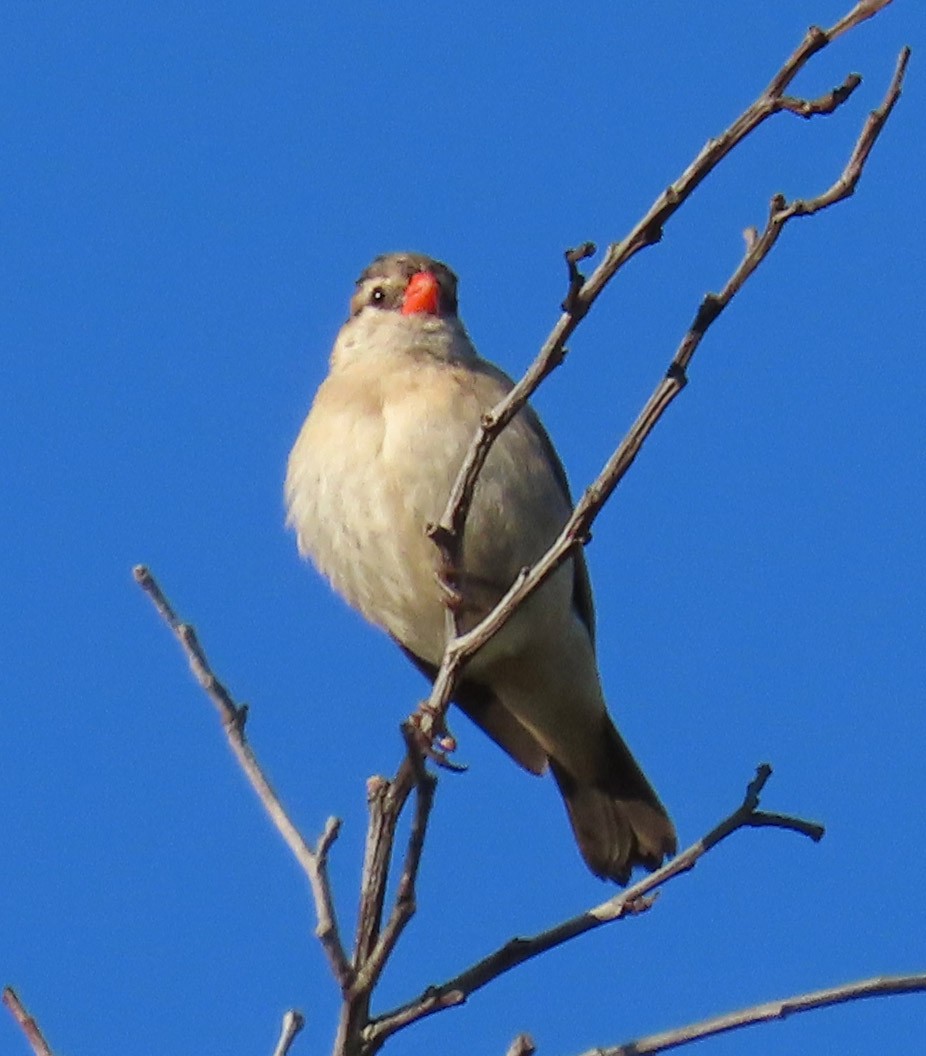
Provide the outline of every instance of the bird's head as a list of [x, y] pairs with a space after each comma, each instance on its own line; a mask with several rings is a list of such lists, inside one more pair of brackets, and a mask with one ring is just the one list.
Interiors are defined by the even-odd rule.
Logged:
[[397, 313], [406, 316], [420, 316], [447, 319], [455, 317], [457, 312], [457, 277], [446, 265], [425, 255], [416, 253], [393, 253], [378, 257], [366, 268], [357, 281], [356, 290], [350, 302], [351, 318], [365, 312], [381, 311]]

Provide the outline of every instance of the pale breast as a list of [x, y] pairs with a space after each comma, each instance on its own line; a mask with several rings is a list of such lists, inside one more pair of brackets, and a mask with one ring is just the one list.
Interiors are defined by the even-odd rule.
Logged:
[[427, 384], [417, 369], [405, 385], [392, 373], [387, 384], [345, 370], [328, 378], [320, 389], [290, 457], [286, 485], [288, 521], [297, 531], [299, 546], [350, 604], [423, 658], [438, 660], [444, 644], [444, 612], [436, 577], [438, 553], [424, 532], [428, 523], [438, 518], [480, 413], [452, 407], [446, 385]]
[[[416, 362], [406, 369], [395, 369], [373, 376], [369, 369], [343, 368], [323, 383], [290, 457], [286, 485], [289, 522], [296, 530], [300, 547], [346, 600], [421, 658], [437, 663], [443, 651], [445, 636], [444, 607], [437, 581], [438, 551], [425, 534], [427, 525], [439, 518], [482, 414], [504, 394], [505, 377], [446, 362]], [[569, 505], [542, 443], [527, 417], [516, 420], [497, 440], [479, 480], [465, 535], [464, 570], [479, 586], [480, 598], [493, 603], [525, 565], [532, 563], [549, 545], [568, 515]], [[562, 599], [553, 607], [568, 618], [570, 574], [565, 569], [553, 589]]]

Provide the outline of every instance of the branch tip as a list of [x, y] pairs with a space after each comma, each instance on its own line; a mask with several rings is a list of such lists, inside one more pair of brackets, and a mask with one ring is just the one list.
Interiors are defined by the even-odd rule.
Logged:
[[793, 831], [807, 837], [816, 843], [820, 842], [825, 834], [825, 827], [818, 823], [809, 821], [789, 815], [762, 811], [753, 811], [750, 816], [748, 824], [752, 827], [771, 827]]
[[743, 802], [743, 807], [753, 812], [758, 805], [760, 795], [765, 786], [772, 775], [773, 771], [771, 765], [767, 763], [762, 763], [757, 766], [755, 776], [747, 787]]
[[24, 1034], [35, 1056], [54, 1056], [36, 1020], [26, 1009], [15, 990], [10, 986], [5, 986], [2, 992], [2, 1002], [6, 1006]]
[[326, 821], [324, 829], [317, 842], [315, 850], [315, 856], [320, 863], [325, 861], [331, 848], [338, 838], [342, 824], [342, 820], [338, 817], [334, 816], [330, 816]]
[[576, 317], [584, 314], [586, 309], [581, 300], [581, 293], [586, 279], [578, 267], [578, 263], [596, 253], [596, 245], [591, 242], [585, 242], [574, 248], [567, 250], [564, 255], [568, 270], [568, 288], [566, 296], [561, 305], [563, 312]]
[[572, 270], [579, 262], [592, 256], [598, 251], [595, 242], [587, 241], [565, 251], [564, 257], [572, 275]]
[[512, 1042], [507, 1051], [505, 1056], [533, 1056], [536, 1052], [536, 1046], [531, 1036], [525, 1032], [517, 1036]]
[[281, 1026], [281, 1033], [274, 1051], [273, 1056], [287, 1056], [292, 1044], [296, 1037], [303, 1029], [305, 1025], [305, 1015], [296, 1009], [291, 1009], [284, 1014]]

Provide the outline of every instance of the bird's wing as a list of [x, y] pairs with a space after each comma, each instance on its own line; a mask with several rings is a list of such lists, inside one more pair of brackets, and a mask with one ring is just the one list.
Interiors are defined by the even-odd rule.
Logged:
[[[453, 696], [454, 703], [516, 762], [532, 773], [541, 774], [547, 769], [548, 755], [534, 736], [488, 687], [471, 678], [463, 678]], [[536, 464], [548, 466], [554, 486], [562, 495], [565, 509], [572, 509], [572, 500], [566, 474], [552, 442], [534, 410], [528, 405], [521, 413], [521, 429], [525, 425], [539, 452]], [[467, 362], [467, 370], [475, 374], [475, 387], [487, 409], [503, 398], [514, 384], [505, 373], [484, 359]], [[594, 643], [594, 609], [590, 582], [583, 551], [580, 547], [573, 555], [573, 607]], [[469, 617], [477, 623], [497, 602], [511, 584], [473, 577], [468, 580], [466, 594], [474, 604]], [[437, 673], [436, 665], [418, 656], [401, 643], [396, 642], [409, 658], [432, 683]]]
[[[595, 641], [595, 618], [594, 603], [590, 579], [584, 554], [584, 548], [579, 547], [574, 553], [573, 560], [574, 577], [573, 590], [573, 605], [578, 615], [587, 629], [593, 645]], [[558, 485], [570, 509], [574, 505], [566, 472], [551, 440], [539, 417], [529, 403], [521, 413], [538, 441]], [[504, 372], [487, 361], [479, 359], [477, 369], [500, 384], [499, 400], [513, 387], [512, 381]]]

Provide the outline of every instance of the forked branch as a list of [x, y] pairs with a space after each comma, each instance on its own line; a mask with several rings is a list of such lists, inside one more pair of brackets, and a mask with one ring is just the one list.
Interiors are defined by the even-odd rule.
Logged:
[[282, 836], [309, 880], [315, 904], [317, 922], [316, 933], [328, 957], [331, 968], [342, 990], [347, 990], [353, 979], [353, 970], [347, 959], [339, 934], [327, 868], [328, 853], [338, 834], [340, 819], [329, 818], [316, 847], [312, 848], [292, 821], [263, 771], [245, 737], [247, 705], [238, 705], [214, 672], [191, 624], [181, 621], [148, 568], [139, 564], [132, 570], [135, 580], [152, 601], [158, 613], [180, 643], [195, 677], [219, 713], [229, 746], [273, 823]]
[[892, 0], [862, 0], [828, 30], [812, 26], [760, 96], [719, 137], [709, 140], [685, 171], [656, 200], [623, 240], [609, 245], [604, 258], [586, 281], [577, 270], [577, 263], [595, 251], [592, 242], [567, 252], [569, 287], [561, 315], [529, 369], [507, 397], [487, 414], [482, 428], [473, 441], [438, 524], [434, 528], [436, 541], [453, 568], [477, 477], [495, 439], [529, 399], [545, 377], [563, 361], [567, 341], [614, 275], [637, 253], [661, 240], [664, 226], [704, 180], [732, 150], [768, 118], [784, 110], [806, 117], [831, 113], [847, 100], [861, 82], [859, 74], [850, 74], [843, 84], [816, 100], [803, 100], [783, 94], [812, 56], [851, 29], [886, 8]]
[[[378, 776], [368, 781], [368, 803], [370, 815], [360, 889], [360, 904], [353, 959], [354, 978], [349, 990], [345, 991], [335, 1046], [335, 1053], [355, 1053], [361, 1048], [360, 1038], [369, 1021], [371, 998], [382, 972], [400, 937], [416, 910], [416, 882], [437, 780], [427, 772], [412, 738], [407, 736], [408, 752], [392, 782]], [[416, 792], [415, 809], [401, 873], [389, 917], [383, 925], [386, 890], [393, 858], [396, 827], [413, 788]]]
[[[772, 249], [786, 224], [796, 216], [809, 216], [852, 195], [874, 145], [901, 93], [910, 51], [903, 48], [883, 102], [867, 118], [843, 172], [829, 188], [816, 197], [789, 202], [781, 195], [774, 196], [764, 231], [747, 233], [745, 255], [720, 292], [706, 295], [664, 375], [618, 448], [580, 499], [557, 539], [534, 566], [523, 570], [493, 611], [467, 633], [450, 635], [433, 687], [418, 721], [424, 731], [440, 725], [463, 667], [504, 625], [517, 609], [588, 539], [591, 525], [635, 460], [648, 436], [687, 382], [687, 368], [705, 333]], [[445, 568], [458, 567], [462, 533], [478, 475], [496, 438], [563, 357], [566, 340], [606, 284], [637, 251], [659, 239], [663, 224], [730, 150], [771, 114], [784, 110], [810, 115], [831, 112], [846, 99], [859, 81], [856, 74], [823, 99], [804, 103], [781, 94], [812, 55], [852, 26], [876, 13], [891, 0], [859, 4], [829, 31], [812, 28], [758, 100], [718, 139], [710, 141], [681, 177], [657, 201], [624, 240], [609, 247], [604, 260], [580, 288], [575, 265], [588, 247], [581, 247], [569, 258], [570, 278], [567, 307], [534, 363], [505, 399], [487, 415], [467, 455], [439, 525], [429, 528]]]
[[[394, 779], [375, 778], [368, 784], [369, 825], [356, 934], [350, 956], [341, 941], [327, 870], [327, 856], [338, 834], [339, 821], [332, 817], [314, 848], [298, 833], [245, 739], [246, 706], [237, 704], [213, 671], [192, 627], [179, 619], [149, 571], [140, 565], [134, 575], [181, 645], [197, 680], [218, 710], [229, 745], [272, 820], [310, 880], [318, 922], [317, 933], [344, 998], [336, 1053], [372, 1056], [393, 1033], [433, 1013], [465, 1002], [469, 995], [516, 966], [603, 924], [648, 910], [661, 886], [694, 866], [712, 847], [744, 827], [775, 827], [819, 839], [823, 828], [802, 819], [758, 810], [758, 796], [771, 771], [761, 766], [741, 806], [707, 835], [658, 870], [607, 901], [534, 937], [512, 940], [454, 977], [387, 1013], [372, 1018], [370, 1000], [384, 968], [415, 909], [415, 887], [435, 786], [413, 743]], [[589, 243], [567, 253], [568, 285], [562, 313], [531, 367], [503, 401], [488, 414], [465, 460], [439, 523], [430, 529], [445, 568], [457, 567], [466, 519], [480, 470], [496, 438], [565, 355], [566, 343], [609, 281], [635, 254], [659, 241], [669, 220], [717, 165], [765, 120], [781, 111], [808, 119], [834, 112], [849, 99], [861, 81], [855, 73], [820, 98], [804, 99], [785, 94], [798, 73], [818, 51], [889, 4], [891, 0], [862, 0], [828, 30], [811, 28], [762, 93], [720, 136], [709, 141], [674, 183], [661, 194], [623, 240], [608, 246], [600, 263], [586, 279], [579, 267], [595, 250]], [[844, 170], [830, 188], [815, 197], [791, 201], [775, 196], [763, 231], [748, 231], [744, 256], [721, 290], [704, 298], [667, 369], [637, 419], [593, 483], [584, 492], [558, 538], [537, 565], [523, 571], [494, 611], [468, 633], [460, 635], [448, 607], [448, 645], [419, 729], [441, 732], [444, 713], [463, 665], [505, 624], [514, 612], [586, 540], [593, 521], [633, 463], [653, 428], [686, 384], [688, 366], [705, 333], [775, 245], [785, 225], [794, 217], [811, 215], [851, 195], [902, 88], [910, 51], [903, 49], [884, 101], [867, 119]], [[888, 980], [863, 983], [760, 1007], [754, 1017], [716, 1028], [723, 1017], [687, 1028], [691, 1037], [672, 1031], [606, 1053], [661, 1051], [641, 1044], [669, 1046], [764, 1018], [885, 991], [901, 982]], [[386, 895], [399, 817], [414, 794], [415, 812], [393, 901], [387, 912]], [[297, 1012], [285, 1020], [277, 1052], [284, 1056], [303, 1022]], [[533, 1050], [527, 1037], [517, 1039], [510, 1051], [522, 1055]]]
[[[412, 739], [408, 738], [408, 752], [393, 781], [375, 777], [368, 783], [369, 822], [357, 929], [352, 956], [348, 959], [339, 933], [327, 868], [328, 854], [338, 835], [340, 821], [330, 817], [315, 847], [310, 846], [288, 815], [244, 737], [247, 707], [238, 705], [214, 671], [191, 625], [181, 621], [149, 569], [137, 565], [132, 573], [182, 647], [197, 680], [219, 712], [231, 749], [272, 821], [292, 851], [309, 880], [315, 904], [317, 920], [316, 932], [344, 997], [336, 1051], [356, 1051], [355, 1040], [368, 1023], [370, 998], [380, 975], [416, 907], [415, 886], [437, 779], [426, 771]], [[383, 923], [386, 894], [398, 820], [413, 791], [416, 805], [401, 873], [388, 919]], [[293, 1012], [285, 1022], [280, 1044], [286, 1052], [304, 1022], [299, 1012]]]
[[429, 987], [417, 997], [402, 1006], [373, 1019], [363, 1036], [365, 1056], [372, 1056], [391, 1034], [427, 1016], [464, 1003], [472, 994], [503, 974], [545, 952], [609, 923], [642, 913], [652, 906], [656, 892], [673, 878], [690, 871], [704, 855], [734, 833], [745, 828], [772, 827], [795, 832], [818, 842], [825, 831], [819, 824], [788, 815], [774, 814], [759, 810], [759, 797], [772, 772], [770, 766], [762, 764], [748, 786], [742, 803], [707, 834], [660, 868], [606, 901], [533, 937], [513, 939], [446, 982]]

